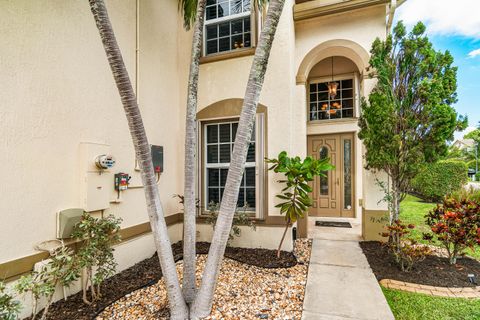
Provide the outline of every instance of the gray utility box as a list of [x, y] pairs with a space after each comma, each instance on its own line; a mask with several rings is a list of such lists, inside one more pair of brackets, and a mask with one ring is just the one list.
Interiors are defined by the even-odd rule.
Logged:
[[155, 172], [163, 173], [164, 169], [164, 163], [163, 146], [155, 145], [151, 145], [151, 152], [153, 165]]
[[70, 238], [73, 231], [73, 227], [79, 222], [81, 221], [84, 210], [79, 208], [73, 208], [69, 209], [65, 209], [57, 213], [57, 239], [65, 239]]

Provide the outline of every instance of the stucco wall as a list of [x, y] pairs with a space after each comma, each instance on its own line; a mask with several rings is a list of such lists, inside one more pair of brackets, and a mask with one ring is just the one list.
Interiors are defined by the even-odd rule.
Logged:
[[[2, 88], [0, 161], [4, 169], [1, 187], [2, 199], [0, 206], [2, 221], [0, 263], [34, 253], [33, 244], [55, 237], [57, 210], [81, 206], [79, 195], [80, 171], [79, 146], [81, 142], [105, 143], [110, 146], [111, 154], [116, 157], [117, 164], [109, 174], [112, 182], [111, 199], [117, 197], [113, 187], [113, 172], [126, 172], [132, 175], [131, 185], [141, 185], [139, 172], [134, 171], [135, 157], [124, 113], [89, 6], [87, 1], [63, 0], [17, 0], [0, 2], [0, 26], [2, 51], [0, 61], [0, 88]], [[177, 110], [180, 104], [180, 83], [188, 65], [179, 59], [177, 34], [182, 25], [177, 16], [177, 1], [142, 0], [140, 8], [140, 70], [135, 69], [136, 18], [136, 0], [110, 1], [107, 4], [114, 29], [134, 86], [135, 74], [139, 72], [139, 102], [150, 143], [164, 145], [165, 169], [160, 181], [160, 191], [166, 215], [177, 213], [180, 209], [172, 194], [183, 192], [180, 180], [184, 158], [179, 156], [183, 142], [183, 112]], [[121, 203], [111, 205], [104, 214], [113, 214], [123, 219], [122, 228], [147, 221], [143, 188], [123, 191]]]
[[[79, 146], [80, 142], [106, 143], [118, 162], [109, 174], [112, 182], [111, 199], [117, 198], [113, 186], [113, 172], [126, 172], [132, 175], [131, 185], [140, 185], [140, 175], [135, 169], [135, 156], [122, 106], [87, 2], [72, 0], [0, 1], [0, 43], [2, 50], [0, 58], [2, 101], [0, 109], [0, 162], [4, 167], [0, 209], [2, 220], [0, 263], [33, 254], [33, 244], [56, 237], [56, 212], [63, 209], [82, 206], [79, 198], [81, 181]], [[136, 0], [107, 0], [109, 12], [132, 81], [139, 91], [139, 102], [150, 143], [164, 145], [165, 169], [159, 183], [165, 214], [170, 215], [181, 211], [178, 202], [172, 195], [183, 192], [184, 111], [192, 34], [183, 30], [176, 1], [142, 0], [139, 13], [139, 66], [135, 64], [136, 40]], [[356, 42], [367, 50], [375, 37], [384, 35], [385, 13], [383, 6], [363, 10], [346, 15], [338, 15], [294, 23], [292, 15], [293, 0], [287, 0], [274, 42], [260, 102], [268, 108], [268, 157], [274, 157], [283, 149], [293, 155], [306, 156], [306, 94], [304, 85], [296, 85], [296, 75], [303, 58], [316, 46], [330, 39], [348, 39]], [[243, 97], [253, 56], [204, 64], [200, 68], [199, 91], [199, 109], [221, 100]], [[147, 221], [143, 190], [136, 188], [122, 193], [121, 202], [111, 204], [104, 214], [114, 214], [123, 219], [122, 228]], [[268, 215], [278, 215], [274, 196], [282, 189], [276, 182], [280, 176], [268, 173]], [[149, 256], [154, 242], [143, 241], [143, 252], [134, 259]], [[130, 255], [119, 255], [120, 265], [126, 267], [134, 261]], [[368, 93], [372, 86], [372, 81], [364, 81], [363, 92]]]
[[[385, 14], [385, 7], [381, 5], [349, 12], [296, 22], [296, 42], [295, 63], [297, 70], [297, 85], [299, 94], [305, 94], [305, 83], [298, 80], [306, 80], [310, 77], [324, 76], [326, 72], [324, 68], [331, 72], [331, 66], [327, 68], [325, 57], [336, 56], [336, 60], [334, 64], [334, 74], [343, 73], [354, 69], [350, 62], [354, 63], [360, 74], [360, 96], [367, 97], [373, 88], [375, 81], [366, 77], [365, 67], [368, 66], [368, 55], [372, 42], [378, 37], [383, 39], [386, 35]], [[375, 183], [375, 178], [383, 179], [382, 175], [376, 175], [364, 169], [363, 154], [364, 150], [360, 140], [356, 138], [355, 145], [356, 177], [355, 188], [356, 204], [356, 218], [360, 221], [362, 213], [362, 206], [358, 200], [362, 199], [363, 207], [374, 210], [380, 210], [385, 208], [385, 204], [379, 202], [383, 197], [382, 192]], [[307, 134], [325, 134], [347, 132], [358, 132], [358, 127], [356, 121], [341, 121], [311, 124], [307, 125]], [[301, 106], [306, 110], [306, 104]], [[357, 109], [357, 115], [362, 111]]]
[[[296, 138], [306, 131], [303, 124], [299, 129], [295, 124], [298, 117], [304, 119], [302, 115], [295, 114], [294, 109], [295, 72], [294, 63], [294, 26], [292, 14], [292, 7], [295, 1], [287, 0], [277, 30], [260, 99], [260, 103], [266, 106], [268, 110], [268, 153], [265, 157], [276, 157], [283, 149], [291, 154], [304, 155], [306, 144], [297, 142]], [[234, 59], [208, 63], [201, 65], [199, 84], [199, 108], [204, 108], [211, 104], [224, 99], [237, 98], [244, 98], [245, 91], [253, 56], [248, 56]], [[278, 210], [274, 208], [275, 202], [274, 194], [278, 193], [281, 189], [276, 181], [280, 177], [269, 172], [268, 187], [269, 192], [268, 203], [269, 215], [278, 215]]]

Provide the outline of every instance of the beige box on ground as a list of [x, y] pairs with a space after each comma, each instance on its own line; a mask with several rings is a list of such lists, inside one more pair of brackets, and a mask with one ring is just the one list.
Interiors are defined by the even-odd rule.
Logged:
[[385, 241], [385, 238], [381, 236], [381, 232], [385, 232], [385, 227], [389, 221], [389, 215], [387, 211], [377, 210], [370, 210], [362, 209], [362, 221], [363, 219], [362, 227], [362, 231], [363, 237], [365, 241]]

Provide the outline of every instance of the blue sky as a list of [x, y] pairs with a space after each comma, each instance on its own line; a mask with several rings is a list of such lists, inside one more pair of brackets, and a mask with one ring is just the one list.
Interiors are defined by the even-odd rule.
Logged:
[[469, 121], [469, 128], [462, 133], [457, 133], [455, 138], [461, 138], [463, 134], [472, 130], [476, 127], [480, 120], [480, 0], [408, 0], [396, 10], [396, 21], [401, 20], [410, 28], [418, 21], [424, 22], [427, 26], [427, 31], [432, 42], [437, 50], [449, 50], [455, 58], [454, 64], [458, 67], [458, 102], [454, 105], [459, 114], [468, 115]]

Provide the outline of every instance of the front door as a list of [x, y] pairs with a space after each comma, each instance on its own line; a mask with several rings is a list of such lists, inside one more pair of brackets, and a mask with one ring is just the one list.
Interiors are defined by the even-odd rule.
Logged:
[[332, 165], [334, 165], [336, 169], [326, 172], [324, 177], [317, 177], [311, 184], [313, 191], [312, 193], [313, 205], [309, 210], [309, 216], [336, 217], [355, 217], [354, 207], [353, 190], [354, 169], [353, 156], [353, 133], [345, 133], [347, 134], [321, 135], [308, 136], [308, 154], [315, 159], [320, 159], [329, 158]]

